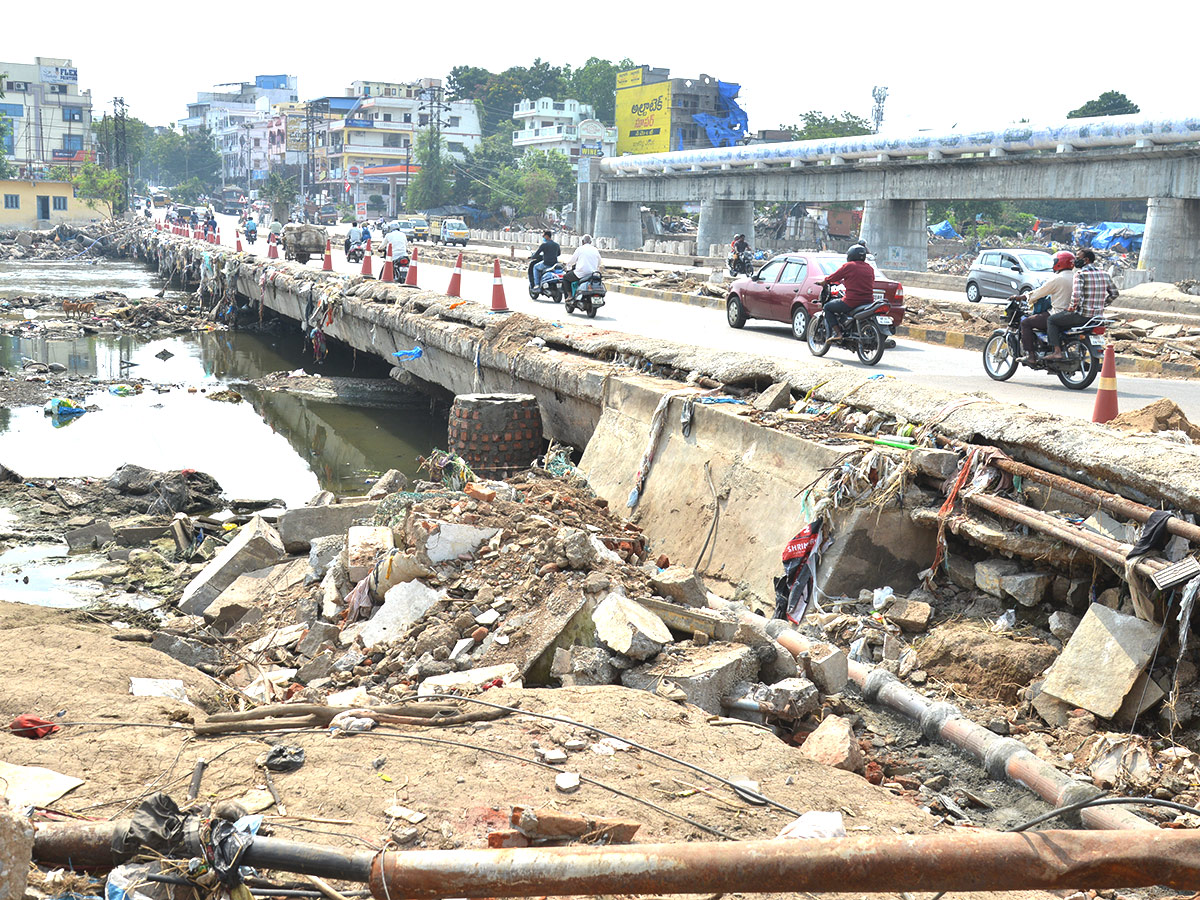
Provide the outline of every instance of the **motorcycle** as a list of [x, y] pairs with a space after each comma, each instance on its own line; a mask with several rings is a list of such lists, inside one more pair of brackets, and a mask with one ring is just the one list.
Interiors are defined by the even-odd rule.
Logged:
[[1101, 354], [1105, 345], [1103, 337], [1108, 327], [1116, 321], [1102, 316], [1094, 316], [1085, 323], [1062, 331], [1062, 345], [1063, 357], [1059, 359], [1047, 359], [1043, 356], [1051, 350], [1046, 331], [1034, 331], [1037, 357], [1021, 359], [1021, 321], [1028, 313], [1027, 304], [1022, 295], [1010, 297], [1005, 312], [1005, 327], [994, 330], [983, 348], [983, 363], [986, 374], [995, 381], [1006, 381], [1014, 375], [1020, 365], [1055, 374], [1064, 386], [1073, 390], [1082, 390], [1091, 385], [1099, 374], [1101, 367]]
[[[561, 302], [563, 295], [563, 278], [565, 273], [561, 263], [545, 269], [542, 273], [539, 281], [535, 284], [531, 283], [529, 289], [530, 299], [536, 299], [541, 296], [547, 296], [555, 303]], [[530, 261], [528, 269], [528, 277], [532, 283], [534, 277], [533, 268], [537, 261]]]
[[568, 313], [572, 313], [577, 308], [585, 312], [589, 318], [594, 318], [598, 309], [605, 304], [606, 289], [599, 273], [595, 273], [574, 283], [571, 295], [565, 299], [565, 308]]
[[257, 228], [252, 228], [246, 227], [244, 231], [247, 244], [252, 245], [256, 242], [257, 236]]
[[807, 334], [807, 343], [810, 351], [814, 356], [821, 357], [835, 344], [855, 351], [861, 361], [872, 367], [879, 362], [888, 344], [887, 333], [894, 320], [889, 314], [892, 310], [886, 301], [880, 300], [855, 308], [846, 316], [838, 316], [841, 337], [834, 337], [823, 307], [831, 298], [829, 285], [823, 285], [819, 302], [822, 308], [811, 317]]
[[735, 253], [731, 250], [727, 256], [727, 266], [731, 277], [736, 277], [740, 275], [751, 275], [753, 271], [752, 251], [748, 249], [739, 254]]
[[361, 263], [365, 254], [365, 245], [361, 242], [355, 242], [351, 244], [346, 252], [346, 258], [349, 263]]

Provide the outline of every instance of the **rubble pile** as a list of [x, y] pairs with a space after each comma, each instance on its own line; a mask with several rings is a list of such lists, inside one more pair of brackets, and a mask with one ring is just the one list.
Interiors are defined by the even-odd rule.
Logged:
[[124, 236], [128, 229], [124, 223], [110, 222], [93, 223], [82, 227], [63, 224], [52, 229], [40, 231], [18, 230], [0, 230], [0, 260], [62, 260], [86, 256], [101, 257], [114, 239]]

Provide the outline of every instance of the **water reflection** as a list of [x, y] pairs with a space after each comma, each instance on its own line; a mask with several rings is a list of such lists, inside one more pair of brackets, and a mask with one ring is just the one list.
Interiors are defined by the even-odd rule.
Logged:
[[98, 261], [81, 260], [33, 260], [0, 262], [0, 299], [43, 294], [81, 297], [107, 290], [116, 290], [131, 298], [142, 299], [154, 296], [162, 287], [162, 283], [155, 272], [141, 264], [127, 261]]

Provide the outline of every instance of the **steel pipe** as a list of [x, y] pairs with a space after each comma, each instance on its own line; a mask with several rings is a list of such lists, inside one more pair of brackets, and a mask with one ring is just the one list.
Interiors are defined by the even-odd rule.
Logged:
[[961, 832], [950, 834], [864, 836], [819, 840], [779, 840], [677, 844], [478, 850], [384, 852], [375, 858], [369, 887], [375, 900], [429, 900], [446, 897], [517, 897], [613, 894], [812, 892], [888, 892], [985, 891], [1128, 888], [1161, 885], [1192, 891], [1200, 889], [1200, 836], [1191, 831], [1156, 830], [1135, 832], [1042, 831], [1021, 833]]

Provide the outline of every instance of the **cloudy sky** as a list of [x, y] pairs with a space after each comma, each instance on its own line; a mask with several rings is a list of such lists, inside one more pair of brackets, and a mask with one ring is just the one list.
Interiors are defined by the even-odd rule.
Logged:
[[280, 3], [195, 0], [186, 3], [130, 1], [106, 8], [92, 1], [58, 0], [51, 19], [37, 4], [12, 4], [4, 13], [0, 60], [32, 63], [35, 56], [71, 57], [79, 72], [81, 88], [91, 88], [97, 116], [123, 95], [133, 115], [157, 125], [183, 118], [197, 91], [263, 74], [297, 74], [302, 98], [341, 93], [355, 79], [402, 81], [445, 76], [453, 65], [470, 64], [496, 71], [540, 57], [553, 64], [581, 64], [592, 55], [670, 68], [673, 76], [711, 75], [742, 84], [741, 100], [754, 131], [796, 121], [805, 110], [870, 115], [872, 86], [890, 88], [883, 131], [899, 133], [1004, 124], [1024, 118], [1048, 123], [1107, 89], [1122, 90], [1149, 115], [1200, 115], [1192, 84], [1196, 14], [1187, 4], [1096, 2], [1084, 5], [1033, 3], [842, 2], [817, 5], [799, 2], [635, 4], [621, 1], [505, 4], [495, 2], [318, 4], [307, 0]]

